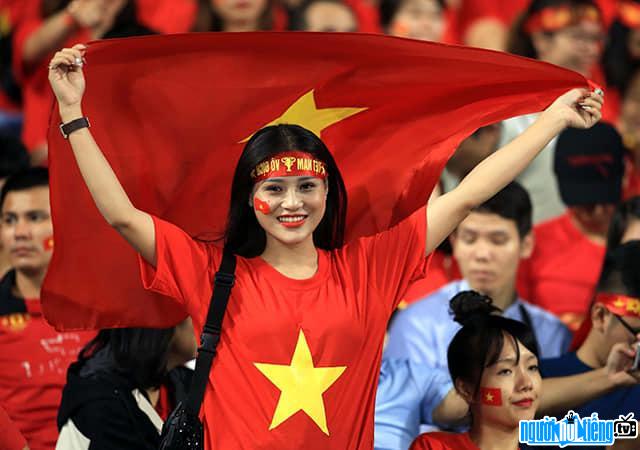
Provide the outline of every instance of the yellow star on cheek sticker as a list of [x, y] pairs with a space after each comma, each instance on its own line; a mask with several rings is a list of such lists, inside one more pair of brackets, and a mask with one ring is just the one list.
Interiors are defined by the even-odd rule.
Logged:
[[487, 393], [486, 396], [486, 400], [489, 401], [493, 401], [493, 395], [489, 393]]
[[312, 356], [303, 331], [301, 329], [290, 365], [259, 363], [254, 363], [258, 370], [276, 386], [281, 392], [269, 429], [272, 430], [299, 411], [305, 412], [318, 426], [325, 434], [329, 435], [326, 419], [325, 408], [322, 395], [342, 374], [347, 366], [333, 367], [314, 367]]
[[[279, 117], [262, 127], [281, 124], [292, 124], [299, 125], [313, 132], [316, 136], [320, 137], [322, 131], [332, 125], [369, 108], [341, 107], [343, 108], [326, 108], [318, 109], [316, 105], [314, 94], [314, 90], [312, 89], [297, 100]], [[252, 137], [250, 136], [240, 142], [242, 143], [247, 141]]]

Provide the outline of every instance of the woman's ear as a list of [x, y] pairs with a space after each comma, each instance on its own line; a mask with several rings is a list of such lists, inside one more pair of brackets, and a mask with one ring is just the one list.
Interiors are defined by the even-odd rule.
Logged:
[[454, 386], [459, 395], [470, 405], [473, 403], [473, 392], [465, 382], [460, 379], [455, 379]]

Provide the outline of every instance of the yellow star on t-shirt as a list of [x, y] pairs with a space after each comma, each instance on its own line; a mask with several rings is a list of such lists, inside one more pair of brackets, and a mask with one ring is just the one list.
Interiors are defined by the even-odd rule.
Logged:
[[[316, 136], [320, 137], [323, 130], [332, 125], [369, 108], [340, 107], [318, 109], [316, 105], [314, 94], [314, 90], [312, 89], [299, 98], [280, 116], [263, 127], [281, 124], [292, 124], [299, 125], [313, 132]], [[250, 136], [240, 142], [246, 142], [252, 137]]]
[[259, 363], [254, 363], [258, 370], [274, 384], [281, 392], [269, 429], [272, 430], [299, 411], [304, 411], [318, 426], [325, 434], [329, 435], [326, 419], [325, 408], [322, 395], [342, 374], [347, 366], [333, 367], [314, 367], [312, 356], [303, 332], [301, 329], [290, 365]]

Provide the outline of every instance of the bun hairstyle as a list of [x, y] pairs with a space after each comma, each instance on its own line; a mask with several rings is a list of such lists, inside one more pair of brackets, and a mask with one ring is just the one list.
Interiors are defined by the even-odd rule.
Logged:
[[474, 291], [462, 291], [450, 300], [450, 309], [455, 321], [464, 326], [470, 325], [475, 322], [481, 320], [494, 313], [501, 313], [502, 311], [492, 303], [492, 298]]
[[[538, 353], [535, 337], [530, 328], [524, 323], [498, 315], [503, 312], [492, 303], [491, 298], [474, 291], [462, 291], [450, 300], [450, 310], [454, 320], [463, 326], [456, 334], [449, 345], [447, 356], [451, 379], [455, 382], [459, 379], [469, 386], [474, 386], [473, 397], [477, 395], [484, 369], [496, 363], [503, 349], [506, 335], [514, 344], [519, 342], [537, 357]], [[517, 362], [520, 358], [519, 347], [515, 345]]]

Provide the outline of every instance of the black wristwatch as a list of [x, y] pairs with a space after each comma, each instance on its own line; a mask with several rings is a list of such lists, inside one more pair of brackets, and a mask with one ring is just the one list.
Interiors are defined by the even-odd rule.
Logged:
[[90, 124], [87, 117], [81, 117], [66, 123], [61, 123], [59, 126], [62, 135], [64, 139], [68, 139], [68, 136], [73, 132], [80, 129], [85, 128], [89, 128]]

